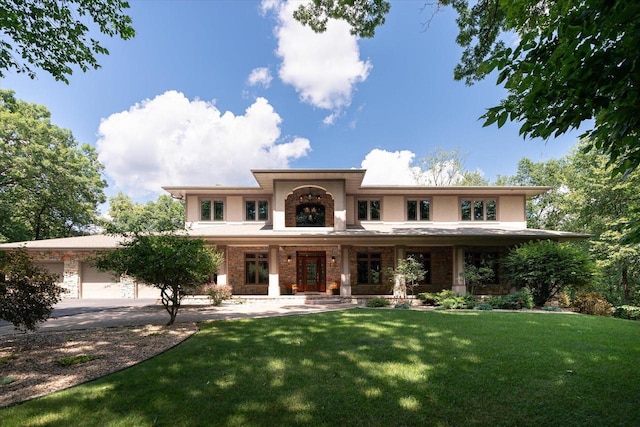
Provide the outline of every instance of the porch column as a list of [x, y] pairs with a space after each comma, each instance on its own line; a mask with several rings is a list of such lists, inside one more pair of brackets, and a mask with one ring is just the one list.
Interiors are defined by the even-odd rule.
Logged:
[[464, 279], [460, 277], [460, 273], [464, 272], [464, 248], [454, 247], [452, 250], [454, 258], [453, 267], [453, 280], [452, 291], [461, 295], [466, 295], [466, 285]]
[[275, 297], [280, 296], [279, 275], [279, 259], [278, 255], [279, 249], [277, 245], [270, 245], [269, 248], [269, 274], [268, 297]]
[[341, 261], [342, 265], [341, 268], [341, 278], [340, 295], [343, 297], [351, 297], [352, 293], [351, 287], [350, 272], [350, 268], [349, 255], [350, 251], [348, 246], [342, 246]]
[[62, 295], [64, 298], [77, 299], [81, 298], [81, 283], [80, 262], [76, 259], [64, 259], [63, 278], [62, 287], [67, 291]]
[[228, 285], [227, 274], [228, 256], [227, 250], [227, 246], [221, 246], [223, 245], [216, 247], [216, 251], [217, 250], [223, 253], [224, 260], [217, 273], [217, 277], [216, 284], [221, 285]]

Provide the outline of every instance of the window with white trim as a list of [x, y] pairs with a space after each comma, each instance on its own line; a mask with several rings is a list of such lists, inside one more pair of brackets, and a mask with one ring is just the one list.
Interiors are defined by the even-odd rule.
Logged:
[[200, 221], [224, 221], [224, 201], [220, 200], [202, 199], [200, 202]]

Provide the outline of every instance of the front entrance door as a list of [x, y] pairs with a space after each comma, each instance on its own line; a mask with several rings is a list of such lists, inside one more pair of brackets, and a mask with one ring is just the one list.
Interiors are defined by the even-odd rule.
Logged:
[[297, 255], [297, 276], [298, 292], [325, 292], [326, 288], [325, 278], [326, 266], [326, 256], [324, 252], [299, 252]]

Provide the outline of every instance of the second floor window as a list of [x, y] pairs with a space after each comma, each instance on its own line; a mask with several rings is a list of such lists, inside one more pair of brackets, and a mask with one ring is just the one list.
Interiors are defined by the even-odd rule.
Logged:
[[362, 221], [371, 220], [373, 221], [381, 219], [381, 205], [380, 200], [358, 200], [357, 204], [357, 208], [358, 220]]
[[248, 221], [266, 221], [268, 218], [268, 201], [264, 200], [249, 200], [245, 202], [245, 219]]
[[420, 220], [421, 221], [426, 221], [430, 220], [430, 200], [407, 200], [407, 220], [412, 221]]
[[224, 202], [220, 200], [201, 200], [200, 205], [200, 221], [224, 221]]
[[494, 199], [477, 199], [473, 200], [469, 199], [462, 199], [460, 204], [461, 210], [461, 219], [464, 221], [493, 221], [497, 220], [497, 201]]

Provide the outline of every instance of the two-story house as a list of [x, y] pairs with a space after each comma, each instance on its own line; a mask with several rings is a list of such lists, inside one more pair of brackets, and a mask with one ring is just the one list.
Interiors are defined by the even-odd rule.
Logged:
[[[216, 278], [217, 283], [231, 285], [235, 295], [264, 295], [274, 297], [285, 294], [295, 285], [297, 292], [324, 293], [336, 287], [342, 296], [391, 294], [388, 269], [396, 266], [399, 259], [412, 256], [423, 264], [427, 274], [418, 291], [437, 291], [448, 288], [464, 294], [465, 286], [460, 274], [467, 264], [490, 263], [496, 272], [495, 286], [488, 288], [492, 292], [508, 292], [510, 287], [501, 276], [499, 260], [515, 245], [532, 240], [547, 239], [562, 241], [583, 238], [587, 236], [571, 233], [526, 228], [526, 200], [550, 190], [548, 187], [512, 187], [494, 186], [472, 187], [374, 186], [362, 185], [366, 170], [325, 169], [307, 170], [286, 169], [282, 170], [253, 170], [257, 185], [236, 187], [213, 186], [201, 187], [173, 186], [163, 188], [185, 204], [188, 235], [205, 239], [224, 252], [225, 261]], [[4, 248], [26, 245], [36, 258], [50, 269], [63, 274], [65, 286], [71, 291], [70, 297], [144, 297], [154, 295], [154, 290], [122, 280], [116, 284], [108, 274], [97, 272], [85, 261], [94, 250], [115, 248], [117, 239], [107, 236], [84, 237], [0, 245]]]

